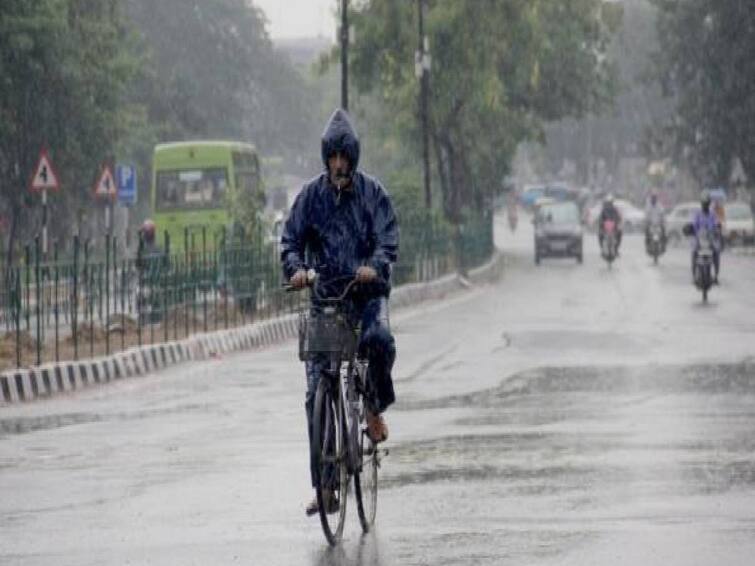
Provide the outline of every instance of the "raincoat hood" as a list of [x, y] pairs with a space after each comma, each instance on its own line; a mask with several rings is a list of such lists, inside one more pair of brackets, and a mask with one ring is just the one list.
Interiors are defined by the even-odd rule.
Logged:
[[322, 135], [321, 146], [321, 153], [323, 164], [327, 170], [328, 164], [328, 158], [339, 151], [346, 155], [349, 160], [352, 174], [357, 170], [360, 154], [360, 145], [357, 133], [351, 122], [347, 112], [339, 108], [334, 111], [329, 120]]

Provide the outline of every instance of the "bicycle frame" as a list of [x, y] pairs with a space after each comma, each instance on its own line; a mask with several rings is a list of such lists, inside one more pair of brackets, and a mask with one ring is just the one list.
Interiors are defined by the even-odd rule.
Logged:
[[341, 360], [339, 355], [332, 355], [328, 361], [328, 368], [319, 379], [329, 379], [333, 391], [337, 396], [340, 406], [340, 411], [344, 419], [343, 425], [346, 439], [344, 455], [338, 455], [346, 458], [348, 473], [353, 474], [359, 470], [361, 464], [359, 451], [361, 430], [359, 425], [362, 419], [364, 408], [363, 399], [365, 378], [367, 363], [355, 355], [345, 362]]
[[[360, 329], [345, 299], [356, 282], [353, 278], [339, 297], [318, 297], [317, 288], [313, 289], [313, 307], [302, 313], [300, 332], [300, 357], [302, 361], [317, 360], [320, 372], [314, 409], [314, 441], [318, 447], [331, 445], [334, 450], [316, 448], [321, 455], [319, 473], [327, 473], [330, 479], [330, 465], [340, 470], [340, 510], [335, 524], [330, 521], [324, 502], [323, 490], [334, 489], [327, 479], [316, 488], [321, 522], [326, 538], [331, 545], [336, 545], [342, 536], [347, 497], [346, 487], [353, 480], [360, 522], [364, 533], [368, 531], [374, 522], [377, 502], [377, 469], [380, 463], [380, 456], [389, 452], [379, 451], [363, 426], [366, 415], [367, 374], [368, 362], [360, 358], [358, 350]], [[320, 421], [324, 399], [330, 399], [332, 409], [324, 413], [324, 425], [318, 425]], [[330, 430], [334, 430], [337, 437], [332, 445], [330, 439]], [[311, 287], [316, 280], [314, 275], [307, 280]]]

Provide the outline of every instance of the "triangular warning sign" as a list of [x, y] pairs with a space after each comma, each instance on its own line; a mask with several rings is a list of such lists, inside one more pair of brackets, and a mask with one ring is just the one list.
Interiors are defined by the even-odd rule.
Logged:
[[43, 149], [40, 153], [39, 159], [30, 183], [30, 190], [34, 191], [49, 190], [59, 190], [59, 178], [53, 167], [47, 151]]
[[117, 195], [117, 189], [112, 172], [110, 167], [106, 165], [103, 169], [94, 188], [95, 197], [108, 198], [115, 198]]

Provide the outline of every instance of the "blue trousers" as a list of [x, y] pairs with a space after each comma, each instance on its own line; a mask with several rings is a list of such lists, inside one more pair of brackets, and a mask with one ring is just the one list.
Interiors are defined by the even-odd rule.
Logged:
[[[361, 333], [359, 345], [359, 355], [369, 361], [366, 387], [367, 391], [365, 402], [369, 410], [376, 413], [382, 413], [396, 400], [391, 373], [396, 354], [395, 340], [390, 331], [387, 300], [384, 296], [367, 300], [363, 305], [354, 305], [356, 313], [361, 319]], [[316, 358], [306, 362], [307, 387], [305, 401], [309, 440], [311, 448], [313, 429], [313, 414], [315, 394], [323, 372], [327, 370], [328, 361], [324, 358]], [[317, 478], [314, 460], [314, 456], [310, 449], [310, 463], [312, 486], [316, 486]]]

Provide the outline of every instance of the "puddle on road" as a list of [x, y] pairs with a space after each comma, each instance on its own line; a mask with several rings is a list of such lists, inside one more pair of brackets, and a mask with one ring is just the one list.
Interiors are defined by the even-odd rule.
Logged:
[[407, 485], [474, 481], [499, 484], [511, 495], [579, 493], [590, 502], [594, 490], [619, 490], [633, 482], [651, 486], [646, 489], [683, 495], [755, 488], [755, 365], [750, 362], [737, 364], [712, 364], [696, 366], [679, 366], [542, 368], [514, 375], [495, 388], [433, 400], [404, 402], [396, 408], [422, 419], [424, 410], [450, 409], [447, 424], [437, 427], [437, 437], [393, 446], [381, 483], [388, 489]]
[[651, 341], [636, 338], [625, 333], [600, 332], [571, 329], [567, 332], [556, 330], [540, 330], [514, 333], [511, 337], [512, 341], [520, 348], [539, 350], [546, 346], [554, 347], [559, 350], [598, 351], [602, 352], [614, 350], [623, 352], [636, 350], [650, 345]]
[[57, 429], [70, 426], [100, 422], [127, 421], [135, 421], [172, 414], [195, 413], [206, 413], [219, 411], [218, 407], [207, 404], [185, 404], [183, 405], [130, 412], [119, 412], [106, 414], [92, 413], [66, 413], [33, 417], [27, 417], [0, 419], [0, 438], [10, 435], [24, 434], [47, 430]]
[[588, 395], [614, 393], [641, 392], [652, 395], [689, 393], [712, 394], [755, 395], [755, 364], [749, 361], [738, 364], [718, 364], [691, 366], [590, 367], [540, 368], [523, 372], [506, 379], [497, 387], [462, 395], [451, 396], [433, 400], [397, 403], [397, 410], [412, 410], [466, 407], [502, 407], [527, 396], [583, 393]]

